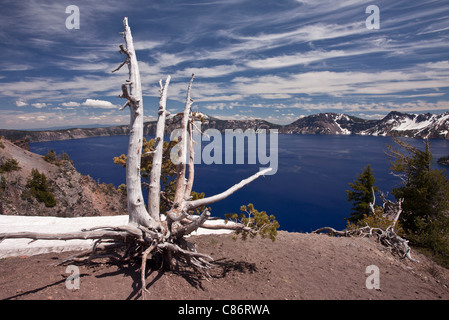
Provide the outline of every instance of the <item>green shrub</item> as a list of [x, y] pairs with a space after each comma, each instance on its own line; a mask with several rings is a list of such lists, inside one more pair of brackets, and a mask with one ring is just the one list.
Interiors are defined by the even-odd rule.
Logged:
[[67, 161], [72, 162], [72, 161], [67, 153], [63, 152], [59, 155], [53, 150], [48, 150], [46, 154], [43, 158], [46, 161], [53, 164], [60, 166], [63, 162]]
[[44, 160], [50, 163], [55, 163], [58, 159], [56, 152], [53, 150], [48, 150], [44, 157]]
[[13, 159], [8, 159], [1, 165], [0, 166], [0, 173], [8, 172], [13, 171], [17, 171], [21, 169], [17, 160]]
[[259, 211], [254, 208], [253, 204], [249, 203], [248, 206], [243, 205], [240, 209], [241, 213], [239, 216], [237, 213], [227, 214], [225, 215], [226, 219], [226, 222], [231, 221], [243, 224], [251, 228], [253, 232], [245, 231], [236, 231], [234, 239], [241, 234], [244, 240], [248, 237], [246, 236], [254, 237], [258, 234], [263, 238], [269, 238], [273, 241], [275, 241], [277, 234], [277, 230], [280, 225], [275, 219], [275, 215], [269, 215], [264, 211]]
[[346, 190], [347, 196], [347, 200], [353, 203], [352, 207], [351, 216], [344, 219], [351, 223], [356, 223], [370, 213], [370, 203], [372, 203], [374, 199], [373, 192], [378, 192], [378, 187], [374, 185], [375, 181], [374, 174], [372, 170], [370, 165], [368, 164], [364, 169], [361, 174], [358, 174], [356, 180], [348, 185], [350, 185], [352, 190]]
[[51, 191], [51, 187], [49, 183], [45, 174], [41, 173], [36, 169], [32, 169], [31, 177], [27, 181], [27, 186], [32, 194], [39, 202], [43, 202], [46, 207], [54, 207], [57, 203], [56, 199], [54, 195]]

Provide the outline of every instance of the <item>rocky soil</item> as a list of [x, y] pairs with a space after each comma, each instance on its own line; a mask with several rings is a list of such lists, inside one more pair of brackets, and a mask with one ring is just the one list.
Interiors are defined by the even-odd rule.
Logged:
[[[126, 203], [126, 197], [112, 185], [99, 184], [90, 177], [81, 175], [74, 167], [70, 160], [60, 161], [53, 163], [44, 160], [42, 156], [32, 153], [15, 145], [6, 139], [1, 139], [0, 152], [0, 165], [4, 163], [9, 159], [14, 159], [18, 162], [20, 169], [1, 173], [2, 182], [0, 186], [0, 214], [13, 215], [34, 215], [68, 217], [126, 214], [127, 210]], [[45, 174], [49, 182], [50, 188], [57, 201], [56, 206], [48, 207], [30, 195], [27, 181], [31, 175], [32, 169], [36, 169], [41, 173]]]
[[[216, 267], [210, 271], [210, 279], [189, 270], [171, 272], [147, 269], [147, 288], [151, 293], [148, 298], [152, 300], [235, 300], [239, 301], [256, 300], [399, 300], [449, 300], [449, 271], [414, 251], [412, 256], [421, 262], [416, 263], [400, 259], [371, 239], [330, 237], [326, 235], [280, 232], [276, 241], [258, 238], [234, 241], [231, 234], [221, 235], [205, 235], [192, 237], [191, 241], [195, 243], [198, 251], [209, 254], [215, 259]], [[140, 299], [140, 261], [118, 263], [107, 260], [86, 264], [78, 264], [80, 272], [80, 289], [67, 289], [68, 278], [72, 273], [65, 265], [56, 267], [51, 265], [71, 253], [38, 255], [29, 257], [13, 257], [0, 260], [0, 299], [36, 299], [53, 300], [102, 299], [113, 300]], [[379, 287], [370, 289], [372, 272], [367, 272], [367, 266], [378, 266], [379, 274]]]

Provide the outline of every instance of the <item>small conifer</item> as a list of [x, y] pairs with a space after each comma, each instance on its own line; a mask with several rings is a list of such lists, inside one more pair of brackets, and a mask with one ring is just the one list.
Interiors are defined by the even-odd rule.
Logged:
[[354, 223], [364, 218], [365, 216], [370, 214], [370, 203], [372, 203], [374, 199], [373, 191], [376, 192], [378, 191], [378, 187], [374, 186], [375, 180], [373, 172], [369, 163], [364, 169], [361, 174], [358, 174], [355, 181], [349, 184], [352, 190], [346, 190], [347, 196], [347, 200], [354, 203], [353, 204], [350, 218], [346, 218], [347, 221]]

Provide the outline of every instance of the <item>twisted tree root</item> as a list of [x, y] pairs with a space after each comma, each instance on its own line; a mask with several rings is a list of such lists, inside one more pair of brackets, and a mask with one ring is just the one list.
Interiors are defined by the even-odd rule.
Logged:
[[420, 262], [417, 260], [412, 258], [410, 254], [411, 249], [408, 245], [409, 241], [404, 239], [395, 233], [393, 226], [391, 226], [384, 230], [380, 228], [372, 228], [367, 226], [356, 229], [339, 231], [338, 231], [330, 227], [326, 227], [320, 228], [312, 232], [313, 233], [318, 234], [326, 231], [330, 235], [334, 235], [348, 237], [354, 236], [363, 237], [371, 237], [375, 236], [380, 243], [385, 246], [391, 249], [396, 253], [403, 259], [406, 258], [413, 262]]

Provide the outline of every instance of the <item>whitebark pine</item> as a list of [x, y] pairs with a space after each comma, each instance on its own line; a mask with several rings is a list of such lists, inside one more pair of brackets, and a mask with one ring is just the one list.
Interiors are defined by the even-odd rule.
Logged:
[[[141, 158], [143, 139], [143, 103], [140, 74], [132, 36], [126, 16], [123, 21], [124, 30], [123, 34], [126, 46], [120, 45], [120, 52], [126, 56], [124, 61], [113, 72], [119, 71], [123, 66], [128, 65], [129, 77], [122, 85], [122, 94], [118, 96], [127, 100], [120, 109], [130, 108], [130, 129], [126, 168], [126, 178], [129, 224], [118, 227], [107, 226], [66, 234], [23, 232], [0, 233], [0, 240], [15, 238], [26, 238], [37, 240], [95, 239], [92, 249], [81, 252], [59, 262], [62, 263], [86, 259], [91, 260], [104, 257], [125, 260], [141, 257], [141, 291], [143, 299], [148, 292], [146, 285], [146, 262], [153, 254], [162, 253], [166, 266], [173, 268], [182, 265], [193, 267], [198, 271], [207, 273], [207, 269], [211, 267], [213, 260], [210, 256], [197, 252], [193, 245], [184, 238], [201, 227], [212, 229], [224, 229], [257, 233], [255, 229], [239, 223], [207, 224], [211, 212], [206, 210], [200, 215], [193, 215], [193, 209], [222, 200], [272, 169], [265, 169], [238, 183], [220, 194], [199, 200], [191, 200], [190, 196], [194, 179], [194, 160], [192, 134], [193, 119], [191, 109], [192, 104], [191, 93], [194, 76], [192, 75], [187, 91], [186, 103], [182, 119], [181, 147], [179, 154], [181, 161], [177, 166], [177, 182], [173, 207], [166, 213], [161, 213], [159, 208], [160, 200], [160, 184], [163, 153], [163, 143], [165, 127], [167, 94], [171, 76], [166, 79], [164, 86], [160, 80], [159, 105], [152, 170], [150, 175], [148, 212], [145, 206], [142, 190], [141, 177]], [[186, 184], [186, 156], [189, 148], [189, 176]], [[166, 214], [166, 220], [161, 219], [162, 214]]]

